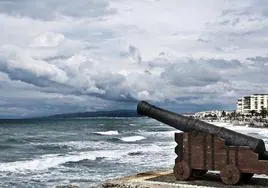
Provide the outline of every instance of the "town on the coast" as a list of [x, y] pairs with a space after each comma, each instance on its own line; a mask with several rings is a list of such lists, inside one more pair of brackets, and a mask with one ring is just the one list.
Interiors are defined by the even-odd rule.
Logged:
[[193, 115], [194, 118], [204, 120], [202, 121], [214, 122], [216, 121], [230, 123], [236, 126], [236, 125], [252, 127], [263, 127], [268, 128], [268, 94], [251, 94], [253, 95], [245, 96], [241, 97], [237, 99], [236, 104], [236, 110], [232, 111], [222, 111], [218, 110], [208, 111], [198, 112]]

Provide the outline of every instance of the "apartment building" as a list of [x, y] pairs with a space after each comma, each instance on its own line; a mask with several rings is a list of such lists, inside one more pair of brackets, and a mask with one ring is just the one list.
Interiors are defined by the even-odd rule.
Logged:
[[242, 113], [243, 109], [243, 98], [238, 98], [236, 102], [236, 108], [237, 106], [236, 111], [238, 113]]
[[268, 105], [268, 94], [254, 94], [249, 96], [245, 96], [243, 97], [238, 99], [236, 103], [237, 107], [237, 108], [236, 112], [239, 113], [244, 114], [248, 114], [253, 110], [260, 113], [263, 108], [267, 109]]

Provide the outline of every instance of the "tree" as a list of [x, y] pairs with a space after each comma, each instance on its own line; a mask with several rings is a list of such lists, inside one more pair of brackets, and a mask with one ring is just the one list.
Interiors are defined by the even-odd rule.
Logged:
[[235, 111], [234, 111], [230, 113], [229, 112], [228, 117], [230, 119], [235, 119], [237, 115]]
[[237, 115], [235, 111], [232, 112], [232, 117], [234, 117], [234, 119]]
[[224, 117], [226, 116], [226, 112], [224, 111], [222, 111], [221, 116]]
[[260, 113], [260, 116], [261, 114], [262, 118], [265, 118], [267, 114], [267, 109], [266, 109], [263, 107], [262, 106]]
[[253, 116], [257, 113], [256, 112], [255, 110], [251, 110], [250, 112], [251, 116]]

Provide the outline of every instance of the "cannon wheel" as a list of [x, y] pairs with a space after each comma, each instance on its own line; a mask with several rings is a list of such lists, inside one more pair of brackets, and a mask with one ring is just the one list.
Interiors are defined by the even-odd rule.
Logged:
[[199, 178], [207, 173], [207, 170], [193, 169], [192, 170], [192, 176], [196, 178]]
[[177, 181], [178, 180], [187, 180], [191, 177], [192, 171], [188, 164], [184, 161], [180, 161], [176, 163], [173, 169], [174, 175]]
[[242, 173], [241, 178], [242, 181], [248, 181], [252, 178], [254, 174], [252, 173]]
[[241, 174], [238, 168], [234, 165], [228, 165], [224, 167], [220, 172], [220, 177], [223, 182], [224, 183], [228, 185], [234, 185], [238, 183], [239, 183], [241, 176]]

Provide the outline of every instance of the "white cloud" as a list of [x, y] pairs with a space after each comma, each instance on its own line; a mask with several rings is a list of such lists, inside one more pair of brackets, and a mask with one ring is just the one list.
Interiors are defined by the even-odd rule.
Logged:
[[36, 60], [32, 58], [30, 54], [28, 54], [20, 48], [12, 46], [3, 46], [0, 50], [0, 70], [8, 74], [11, 79], [24, 81], [30, 83], [38, 85], [46, 85], [46, 81], [55, 82], [61, 84], [67, 81], [67, 77], [64, 71], [60, 70], [56, 65], [50, 64], [44, 61], [40, 60]]
[[100, 17], [106, 14], [112, 14], [116, 11], [109, 8], [109, 0], [75, 0], [77, 1], [59, 0], [56, 1], [52, 0], [39, 1], [31, 0], [20, 1], [14, 0], [10, 0], [1, 2], [0, 11], [4, 13], [19, 17], [22, 16], [30, 17], [34, 19], [50, 20], [54, 19], [58, 17], [68, 16], [75, 17]]
[[60, 44], [64, 39], [64, 35], [50, 32], [47, 32], [43, 34], [38, 36], [37, 37], [33, 39], [32, 44], [31, 42], [30, 47], [56, 47], [60, 45]]
[[[231, 2], [210, 0], [200, 1], [157, 0], [153, 1], [143, 0], [132, 1], [128, 0], [81, 0], [72, 2], [63, 0], [28, 1], [0, 1], [0, 21], [1, 28], [0, 43], [0, 89], [5, 88], [5, 92], [1, 92], [2, 101], [1, 106], [8, 107], [22, 115], [23, 108], [28, 113], [24, 116], [53, 113], [65, 112], [67, 105], [70, 112], [88, 110], [133, 107], [138, 99], [143, 99], [161, 102], [172, 102], [175, 109], [179, 103], [178, 109], [196, 110], [202, 104], [203, 108], [218, 105], [224, 107], [234, 107], [236, 96], [259, 92], [267, 92], [267, 44], [268, 16], [267, 11], [268, 5], [266, 1], [240, 0]], [[23, 95], [32, 97], [24, 97], [24, 102], [19, 102]], [[13, 95], [14, 91], [21, 96]], [[39, 108], [44, 105], [48, 108]]]

